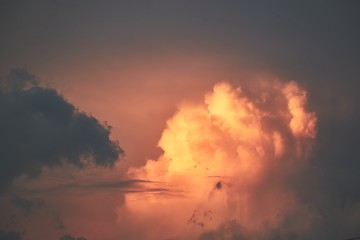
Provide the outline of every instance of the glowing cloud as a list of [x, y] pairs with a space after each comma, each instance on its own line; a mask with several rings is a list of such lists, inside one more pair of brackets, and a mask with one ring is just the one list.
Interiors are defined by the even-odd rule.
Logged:
[[[312, 142], [316, 135], [316, 114], [306, 110], [307, 95], [305, 90], [301, 88], [294, 82], [284, 83], [272, 80], [259, 83], [255, 89], [235, 88], [224, 81], [215, 85], [212, 92], [206, 93], [203, 104], [183, 104], [168, 122], [159, 143], [164, 152], [157, 161], [148, 160], [145, 167], [129, 169], [129, 177], [157, 182], [168, 187], [170, 191], [182, 194], [168, 195], [160, 195], [155, 193], [127, 194], [125, 206], [118, 209], [119, 221], [123, 222], [129, 239], [217, 239], [216, 236], [226, 236], [220, 239], [233, 239], [236, 233], [219, 234], [226, 224], [238, 225], [237, 231], [244, 235], [263, 233], [272, 229], [280, 228], [288, 216], [296, 216], [294, 223], [282, 228], [281, 235], [302, 230], [311, 224], [311, 214], [299, 201], [287, 182], [301, 165], [311, 148]], [[131, 227], [135, 229], [141, 227], [144, 231], [130, 231]]]

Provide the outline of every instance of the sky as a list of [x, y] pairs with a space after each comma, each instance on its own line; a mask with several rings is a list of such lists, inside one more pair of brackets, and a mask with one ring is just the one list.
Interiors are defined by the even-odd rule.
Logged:
[[1, 0], [0, 8], [0, 240], [179, 240], [183, 239], [196, 240], [292, 240], [329, 239], [340, 240], [360, 237], [360, 158], [358, 147], [360, 132], [360, 78], [360, 18], [358, 1], [104, 1], [61, 0], [49, 1]]

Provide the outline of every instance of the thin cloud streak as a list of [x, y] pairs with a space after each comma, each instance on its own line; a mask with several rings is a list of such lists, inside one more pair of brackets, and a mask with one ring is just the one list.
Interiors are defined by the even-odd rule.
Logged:
[[174, 194], [180, 194], [186, 191], [177, 190], [171, 187], [168, 183], [156, 181], [145, 180], [135, 179], [130, 179], [132, 180], [127, 180], [115, 182], [116, 181], [102, 182], [96, 182], [84, 184], [78, 183], [69, 183], [56, 185], [51, 187], [43, 188], [31, 188], [19, 190], [24, 194], [34, 195], [52, 193], [63, 193], [69, 191], [98, 191], [115, 190], [119, 193], [149, 193], [169, 195]]

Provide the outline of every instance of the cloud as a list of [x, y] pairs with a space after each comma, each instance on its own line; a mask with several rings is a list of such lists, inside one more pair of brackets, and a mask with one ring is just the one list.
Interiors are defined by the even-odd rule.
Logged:
[[359, 189], [360, 175], [360, 157], [358, 148], [358, 144], [360, 140], [360, 129], [359, 125], [360, 117], [359, 112], [355, 112], [344, 118], [340, 118], [333, 116], [319, 120], [319, 132], [317, 144], [311, 160], [314, 163], [308, 167], [296, 181], [294, 186], [297, 190], [302, 199], [303, 203], [311, 207], [313, 212], [318, 216], [313, 231], [309, 234], [318, 239], [334, 238], [335, 237], [339, 239], [351, 238], [360, 236], [360, 195]]
[[12, 203], [16, 206], [20, 208], [25, 215], [29, 215], [30, 214], [37, 209], [44, 207], [46, 204], [44, 200], [40, 198], [37, 198], [29, 199], [14, 195], [12, 199]]
[[66, 234], [64, 235], [58, 239], [61, 240], [87, 240], [86, 238], [82, 237], [77, 237], [77, 238], [70, 235], [70, 234]]
[[221, 223], [217, 229], [208, 231], [201, 234], [198, 240], [246, 240], [250, 239], [279, 240], [294, 240], [299, 239], [297, 235], [293, 233], [284, 231], [280, 228], [271, 228], [271, 226], [264, 226], [262, 231], [250, 231], [242, 226], [235, 220], [225, 222]]
[[117, 143], [109, 139], [111, 127], [107, 125], [103, 125], [94, 117], [85, 113], [81, 112], [63, 98], [55, 89], [40, 87], [34, 76], [24, 69], [13, 69], [9, 75], [0, 79], [0, 146], [0, 172], [2, 177], [0, 187], [0, 193], [6, 191], [13, 180], [17, 177], [24, 175], [31, 177], [37, 177], [41, 173], [42, 167], [46, 166], [50, 167], [59, 166], [65, 163], [71, 164], [80, 168], [85, 166], [85, 162], [90, 161], [99, 166], [112, 166], [122, 152]]
[[247, 239], [242, 235], [243, 228], [235, 221], [230, 221], [220, 225], [218, 229], [204, 233], [200, 236], [199, 240], [243, 240]]
[[0, 229], [0, 240], [21, 240], [21, 237], [19, 232], [9, 231], [5, 231]]
[[[283, 179], [301, 207], [298, 211], [287, 215], [274, 226], [268, 223], [262, 227], [261, 231], [255, 232], [249, 231], [236, 221], [238, 228], [234, 227], [234, 223], [225, 222], [216, 228], [205, 232], [201, 235], [200, 239], [216, 239], [220, 236], [228, 236], [219, 239], [237, 239], [239, 233], [247, 239], [274, 239], [278, 240], [285, 239], [357, 239], [360, 235], [359, 227], [360, 223], [360, 195], [358, 188], [360, 167], [358, 145], [360, 133], [359, 123], [360, 119], [359, 111], [353, 111], [345, 117], [334, 110], [331, 114], [319, 118], [317, 122], [317, 130], [316, 142], [306, 164]], [[269, 181], [277, 178], [273, 175]], [[303, 231], [298, 230], [303, 227]], [[262, 205], [257, 206], [261, 209]], [[266, 188], [261, 190], [266, 191]]]
[[[167, 183], [159, 182], [154, 182], [146, 180], [132, 179], [128, 180], [118, 181], [113, 181], [103, 182], [105, 181], [86, 183], [87, 184], [72, 183], [55, 185], [48, 188], [35, 188], [23, 190], [24, 193], [31, 194], [43, 194], [56, 192], [60, 192], [63, 194], [67, 191], [75, 190], [76, 192], [89, 190], [104, 191], [108, 190], [126, 193], [156, 193], [166, 195], [175, 195], [180, 196], [184, 192], [176, 191], [169, 186], [163, 186]], [[41, 204], [38, 199], [28, 200], [16, 196], [13, 198], [13, 202], [16, 201], [24, 210], [31, 206], [32, 207]]]
[[[10, 203], [16, 207], [20, 210], [19, 214], [15, 214], [16, 210], [12, 211], [14, 215], [12, 216], [12, 220], [20, 222], [25, 218], [32, 218], [36, 219], [37, 216], [41, 215], [45, 218], [47, 223], [51, 223], [54, 228], [58, 230], [64, 230], [65, 226], [58, 214], [51, 206], [49, 206], [43, 198], [27, 198], [15, 195], [10, 199]], [[4, 205], [8, 203], [4, 202]], [[3, 206], [5, 208], [9, 206], [4, 206]], [[4, 209], [0, 209], [0, 210], [4, 211]]]
[[[44, 239], [45, 237], [49, 239], [60, 234], [67, 228], [61, 218], [61, 213], [50, 203], [42, 197], [33, 197], [35, 198], [7, 194], [0, 197], [0, 213], [1, 211], [0, 225], [3, 229], [15, 231], [19, 232], [23, 239]], [[52, 233], [54, 235], [47, 235]]]
[[[305, 167], [317, 133], [317, 115], [307, 109], [307, 92], [295, 82], [283, 82], [272, 79], [265, 79], [256, 84], [234, 87], [228, 83], [222, 82], [215, 85], [212, 91], [206, 94], [203, 102], [183, 104], [169, 121], [158, 144], [165, 152], [155, 161], [150, 159], [144, 167], [130, 169], [129, 175], [138, 179], [165, 182], [177, 189], [184, 191], [185, 198], [166, 198], [155, 193], [144, 193], [141, 197], [133, 194], [126, 194], [124, 209], [118, 210], [119, 220], [124, 218], [124, 211], [128, 211], [130, 218], [123, 221], [131, 222], [138, 228], [144, 228], [144, 235], [140, 233], [128, 234], [129, 239], [158, 239], [165, 238], [196, 239], [253, 239], [253, 233], [262, 234], [256, 239], [265, 239], [275, 233], [277, 229], [284, 227], [284, 233], [280, 236], [287, 236], [288, 232], [298, 233], [306, 230], [314, 217], [291, 187], [292, 179]], [[293, 222], [288, 221], [290, 215]]]

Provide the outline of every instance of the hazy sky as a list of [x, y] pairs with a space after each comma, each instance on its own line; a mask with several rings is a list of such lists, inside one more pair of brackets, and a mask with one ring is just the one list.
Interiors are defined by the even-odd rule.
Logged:
[[144, 239], [326, 239], [343, 239], [360, 236], [360, 158], [357, 147], [360, 140], [360, 94], [360, 29], [360, 4], [356, 1], [77, 1], [64, 0], [48, 1], [4, 1], [0, 2], [0, 216], [0, 239], [85, 239], [92, 240]]

